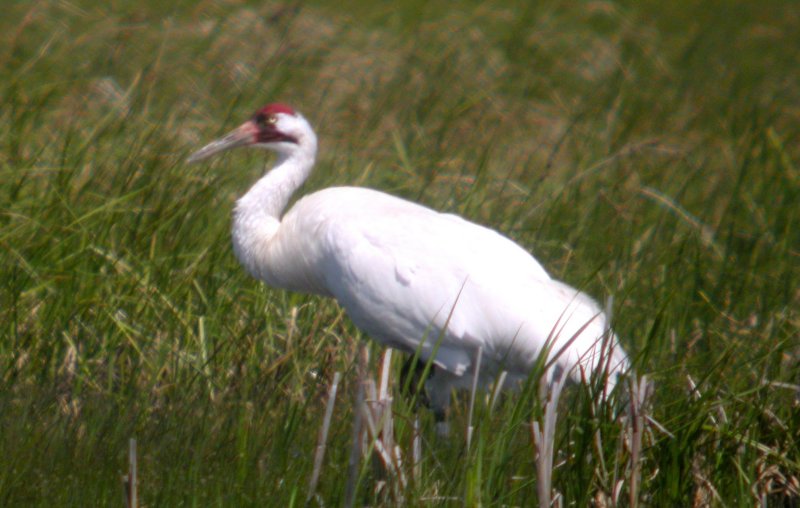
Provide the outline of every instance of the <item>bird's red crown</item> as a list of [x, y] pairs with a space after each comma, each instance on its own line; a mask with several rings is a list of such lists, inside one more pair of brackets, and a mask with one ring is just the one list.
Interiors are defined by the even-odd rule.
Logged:
[[273, 115], [278, 113], [282, 113], [294, 116], [296, 114], [295, 110], [291, 107], [285, 104], [281, 103], [272, 103], [264, 106], [258, 110], [256, 114], [261, 114], [266, 116]]

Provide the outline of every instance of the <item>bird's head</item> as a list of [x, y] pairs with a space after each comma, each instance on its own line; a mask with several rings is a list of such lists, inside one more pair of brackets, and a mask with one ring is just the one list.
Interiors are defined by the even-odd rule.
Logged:
[[316, 151], [316, 140], [313, 131], [307, 121], [291, 107], [280, 103], [273, 103], [265, 106], [256, 111], [250, 119], [226, 135], [208, 144], [190, 156], [187, 162], [196, 162], [210, 157], [225, 150], [242, 146], [252, 146], [271, 150], [285, 156], [297, 152], [303, 147], [308, 147], [311, 151]]

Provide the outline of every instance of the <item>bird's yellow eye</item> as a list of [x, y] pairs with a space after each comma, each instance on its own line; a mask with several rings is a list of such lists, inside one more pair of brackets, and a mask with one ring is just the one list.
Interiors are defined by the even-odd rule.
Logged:
[[277, 118], [275, 115], [271, 115], [267, 117], [267, 121], [269, 124], [273, 124], [277, 123]]

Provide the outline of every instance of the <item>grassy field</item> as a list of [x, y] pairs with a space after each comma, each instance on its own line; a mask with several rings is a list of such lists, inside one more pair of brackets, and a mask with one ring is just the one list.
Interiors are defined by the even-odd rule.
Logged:
[[[632, 449], [629, 425], [613, 418], [587, 387], [567, 386], [558, 416], [552, 485], [566, 506], [630, 505], [633, 498], [652, 506], [798, 506], [800, 499], [800, 27], [800, 8], [792, 1], [587, 2], [403, 2], [401, 6], [355, 0], [293, 4], [246, 1], [10, 1], [0, 24], [0, 506], [122, 506], [129, 438], [138, 440], [139, 499], [144, 506], [297, 506], [307, 502], [317, 441], [334, 372], [342, 375], [313, 506], [338, 506], [347, 494], [361, 336], [333, 301], [270, 289], [246, 276], [231, 253], [229, 231], [232, 202], [263, 172], [264, 154], [242, 150], [208, 164], [186, 165], [191, 150], [239, 123], [261, 104], [277, 100], [292, 104], [316, 126], [321, 142], [319, 164], [304, 191], [337, 184], [367, 185], [463, 216], [502, 231], [532, 251], [551, 273], [603, 301], [613, 297], [614, 324], [635, 366], [656, 384], [647, 411], [664, 429], [649, 424], [638, 456]], [[478, 397], [472, 447], [464, 447], [468, 399], [455, 402], [451, 438], [435, 440], [431, 415], [422, 413], [423, 453], [415, 476], [411, 463], [413, 409], [393, 382], [395, 434], [407, 485], [368, 457], [356, 469], [356, 504], [531, 506], [537, 499], [536, 455], [528, 424], [544, 416], [534, 388], [500, 400], [495, 408]], [[370, 376], [376, 376], [381, 348], [371, 344]], [[634, 472], [640, 471], [641, 486], [631, 487]]]

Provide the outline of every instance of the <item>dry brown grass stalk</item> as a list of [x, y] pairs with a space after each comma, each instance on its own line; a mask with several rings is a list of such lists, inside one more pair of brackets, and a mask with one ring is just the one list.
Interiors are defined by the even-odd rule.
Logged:
[[317, 447], [315, 452], [313, 472], [309, 484], [307, 501], [311, 499], [315, 493], [319, 479], [322, 465], [324, 458], [326, 443], [338, 387], [341, 377], [341, 372], [336, 372], [329, 390], [325, 413], [323, 421], [319, 434]]
[[531, 433], [536, 448], [537, 494], [540, 507], [550, 507], [555, 500], [560, 498], [560, 493], [553, 497], [552, 483], [554, 444], [559, 399], [568, 376], [563, 375], [550, 384], [549, 397], [545, 404], [541, 424], [538, 420], [531, 423]]

